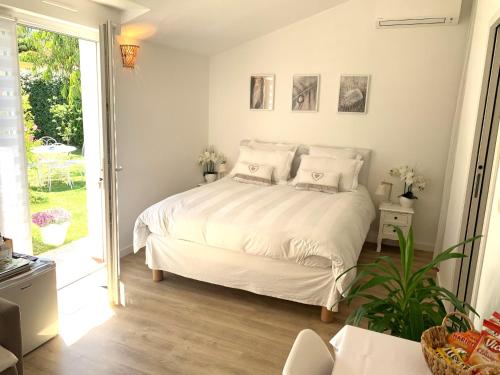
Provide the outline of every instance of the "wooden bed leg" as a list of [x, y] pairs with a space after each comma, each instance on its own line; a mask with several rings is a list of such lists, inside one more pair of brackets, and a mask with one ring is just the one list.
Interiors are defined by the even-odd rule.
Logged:
[[163, 280], [163, 271], [161, 270], [153, 269], [152, 272], [153, 281], [155, 282], [159, 282]]
[[335, 313], [331, 311], [327, 308], [326, 307], [322, 307], [321, 312], [321, 321], [325, 323], [329, 323], [333, 322]]

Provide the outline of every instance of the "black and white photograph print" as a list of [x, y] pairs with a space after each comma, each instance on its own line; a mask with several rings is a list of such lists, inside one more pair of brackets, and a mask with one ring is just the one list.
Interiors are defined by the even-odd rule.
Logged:
[[293, 79], [292, 100], [292, 111], [318, 111], [319, 89], [319, 83], [320, 75], [294, 75]]
[[274, 83], [275, 79], [273, 74], [261, 74], [259, 75], [252, 75], [250, 79], [250, 110], [274, 110]]
[[342, 75], [340, 79], [340, 86], [338, 106], [338, 112], [345, 113], [366, 113], [367, 109], [367, 99], [370, 76], [368, 75]]

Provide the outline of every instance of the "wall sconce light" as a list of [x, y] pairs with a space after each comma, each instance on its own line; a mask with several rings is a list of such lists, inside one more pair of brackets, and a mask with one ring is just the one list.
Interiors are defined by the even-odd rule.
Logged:
[[138, 45], [122, 44], [124, 45], [120, 45], [122, 60], [123, 67], [128, 68], [132, 68], [132, 70], [135, 66], [138, 51], [139, 47]]

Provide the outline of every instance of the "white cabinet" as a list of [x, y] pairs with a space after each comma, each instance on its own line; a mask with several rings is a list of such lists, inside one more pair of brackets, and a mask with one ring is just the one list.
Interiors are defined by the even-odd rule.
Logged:
[[31, 271], [24, 273], [0, 283], [0, 297], [8, 300], [20, 306], [23, 355], [27, 354], [58, 334], [58, 315], [57, 298], [56, 275], [56, 267], [54, 262], [40, 259], [35, 264]]

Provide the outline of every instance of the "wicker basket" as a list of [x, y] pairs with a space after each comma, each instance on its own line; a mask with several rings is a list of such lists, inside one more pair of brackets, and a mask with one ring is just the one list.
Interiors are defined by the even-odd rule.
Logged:
[[448, 333], [446, 326], [450, 317], [454, 316], [458, 316], [466, 322], [471, 330], [473, 330], [473, 325], [470, 319], [465, 315], [458, 312], [453, 312], [445, 316], [441, 326], [432, 327], [423, 332], [421, 339], [422, 350], [427, 364], [433, 375], [470, 375], [475, 373], [476, 371], [481, 370], [481, 375], [500, 375], [500, 366], [492, 364], [485, 364], [473, 366], [466, 370], [458, 368], [449, 364], [435, 353], [435, 349], [446, 346]]

